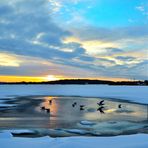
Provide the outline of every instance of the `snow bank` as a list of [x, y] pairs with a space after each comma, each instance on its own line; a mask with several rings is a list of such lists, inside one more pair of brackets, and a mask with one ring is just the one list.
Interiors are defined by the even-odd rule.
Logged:
[[87, 121], [82, 121], [79, 123], [83, 125], [87, 125], [91, 126], [97, 124], [95, 122]]
[[58, 95], [73, 96], [77, 96], [96, 97], [105, 97], [121, 99], [125, 99], [137, 102], [144, 103], [148, 103], [148, 87], [146, 86], [118, 86], [100, 85], [0, 85], [0, 97], [5, 97], [11, 95], [21, 95], [19, 96], [26, 95]]
[[[5, 139], [7, 138], [9, 139], [13, 137], [12, 134], [10, 132], [6, 131], [5, 132], [0, 132], [0, 142], [2, 141], [2, 139]], [[0, 143], [0, 144], [2, 144]]]
[[6, 138], [0, 139], [0, 146], [3, 148], [26, 148], [26, 147], [29, 148], [35, 147], [36, 148], [50, 148], [48, 147], [57, 148], [98, 148], [98, 147], [105, 148], [144, 148], [148, 147], [148, 136], [143, 134], [140, 134], [136, 135], [125, 136], [111, 137], [107, 137], [109, 138], [103, 137], [79, 137], [61, 138], [52, 138], [48, 137], [36, 138], [8, 138], [10, 139]]

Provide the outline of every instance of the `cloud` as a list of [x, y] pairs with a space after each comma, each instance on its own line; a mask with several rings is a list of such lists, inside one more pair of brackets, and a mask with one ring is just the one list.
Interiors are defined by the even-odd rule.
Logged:
[[103, 49], [105, 53], [103, 54], [108, 55], [113, 55], [119, 53], [123, 53], [123, 50], [118, 48], [108, 47], [109, 48], [105, 48]]
[[[145, 38], [143, 43], [138, 43], [143, 45], [148, 35], [148, 26], [121, 27], [123, 28], [108, 28], [88, 26], [84, 28], [70, 28], [60, 27], [60, 22], [56, 24], [53, 18], [52, 11], [49, 6], [49, 3], [53, 3], [55, 1], [43, 0], [30, 0], [26, 2], [26, 0], [12, 0], [10, 1], [6, 0], [0, 2], [0, 15], [1, 13], [0, 22], [0, 52], [3, 58], [0, 59], [1, 62], [0, 67], [0, 74], [7, 75], [44, 75], [49, 73], [54, 74], [60, 74], [80, 77], [91, 76], [98, 76], [128, 77], [129, 70], [133, 73], [134, 70], [136, 70], [137, 77], [145, 78], [144, 69], [143, 71], [143, 75], [140, 74], [138, 67], [144, 67], [147, 65], [138, 60], [138, 63], [127, 63], [131, 65], [130, 66], [119, 64], [115, 61], [132, 61], [131, 57], [126, 57], [122, 55], [126, 50], [121, 46], [114, 46], [115, 42], [120, 41], [127, 39], [134, 39], [134, 41], [141, 42], [141, 37]], [[76, 41], [64, 42], [65, 39], [70, 37], [77, 37], [80, 41]], [[96, 50], [98, 54], [90, 54], [86, 48], [89, 46], [89, 51]], [[71, 1], [62, 0], [60, 2], [63, 7], [64, 2], [69, 3]], [[107, 42], [111, 43], [107, 45], [106, 44], [102, 45], [102, 44]], [[61, 9], [59, 4], [54, 4]], [[73, 1], [74, 4], [80, 1]], [[139, 49], [141, 46], [139, 44]]]
[[148, 26], [146, 25], [143, 25], [139, 26], [131, 26], [127, 27], [111, 28], [96, 27], [90, 26], [86, 26], [82, 28], [72, 28], [70, 29], [76, 37], [80, 38], [83, 41], [97, 40], [102, 41], [117, 41], [125, 39], [137, 39], [143, 37], [148, 37]]
[[148, 80], [148, 60], [144, 60], [142, 61], [137, 64], [133, 65], [134, 66], [129, 69], [129, 75], [130, 73], [133, 77], [134, 78], [143, 79]]
[[[7, 5], [1, 5], [0, 8], [0, 13], [2, 16], [3, 18], [4, 16], [8, 15], [13, 12], [13, 8]], [[2, 15], [2, 14], [3, 14], [4, 15]]]
[[0, 53], [0, 58], [1, 56], [0, 61], [0, 66], [3, 67], [19, 67], [20, 63], [22, 63], [22, 61], [21, 60], [16, 57], [18, 56], [11, 56], [13, 55], [6, 53], [8, 54], [4, 53]]
[[126, 56], [118, 56], [115, 58], [121, 61], [132, 61], [136, 59], [135, 57], [128, 56], [124, 57]]
[[104, 73], [104, 75], [107, 76], [113, 77], [117, 77], [118, 74], [118, 77], [133, 79], [138, 79], [142, 80], [146, 79], [144, 80], [148, 79], [148, 62], [147, 60], [143, 60], [145, 61], [142, 61], [129, 67], [129, 65], [127, 64], [121, 65], [117, 65], [110, 67], [108, 67], [107, 71], [105, 68]]
[[86, 56], [83, 55], [83, 56], [78, 57], [80, 60], [90, 62], [92, 62], [96, 59], [94, 57]]
[[136, 9], [143, 12], [145, 9], [143, 6], [137, 6]]
[[[3, 5], [3, 10], [8, 9], [2, 12], [7, 16], [3, 18], [9, 23], [5, 24], [1, 23], [0, 26], [1, 37], [0, 38], [0, 52], [6, 52], [10, 54], [14, 54], [20, 56], [31, 57], [34, 59], [35, 56], [38, 60], [41, 58], [50, 62], [60, 65], [61, 63], [64, 68], [64, 65], [69, 67], [71, 66], [76, 68], [77, 67], [85, 69], [88, 66], [72, 60], [75, 58], [80, 58], [82, 62], [87, 61], [93, 60], [93, 57], [88, 56], [85, 52], [85, 50], [80, 44], [75, 42], [67, 43], [63, 43], [63, 39], [71, 34], [70, 32], [63, 29], [57, 26], [52, 20], [47, 9], [42, 0], [39, 0], [35, 2], [31, 0], [27, 4], [26, 1], [12, 1], [6, 6], [5, 2]], [[0, 74], [5, 74], [28, 75], [36, 75], [45, 73], [49, 72], [47, 69], [53, 69], [49, 65], [39, 64], [39, 62], [34, 64], [33, 60], [28, 63], [26, 59], [18, 65], [18, 68], [13, 68], [11, 64], [7, 67], [1, 66], [1, 70]], [[62, 50], [64, 48], [70, 48], [71, 50], [70, 52]], [[38, 72], [38, 69], [42, 70]], [[10, 12], [7, 11], [11, 10], [11, 14]], [[50, 71], [52, 74], [52, 70]], [[68, 74], [68, 69], [67, 72]]]
[[[44, 9], [47, 7], [44, 4], [43, 0], [39, 0], [35, 2], [31, 0], [28, 4], [24, 1], [20, 1], [22, 2], [15, 3], [15, 6], [11, 5], [8, 5], [8, 8], [5, 5], [1, 6], [3, 9], [13, 8], [13, 11], [9, 14], [8, 11], [3, 11], [3, 13], [7, 12], [7, 17], [5, 17], [5, 20], [9, 22], [8, 24], [0, 24], [1, 26], [0, 32], [2, 32], [0, 39], [0, 50], [3, 51], [8, 51], [17, 54], [24, 55], [41, 57], [49, 59], [60, 58], [73, 58], [82, 54], [85, 54], [85, 49], [81, 47], [81, 45], [77, 43], [63, 44], [62, 39], [68, 36], [72, 34], [71, 33], [60, 28], [52, 21], [48, 13], [48, 9]], [[73, 50], [71, 52], [67, 52], [60, 50], [58, 50], [63, 48], [65, 47], [70, 48]], [[29, 8], [31, 4], [31, 8], [29, 10], [28, 6]]]
[[77, 4], [86, 3], [92, 3], [92, 1], [90, 0], [69, 0], [71, 1], [67, 0], [59, 0], [61, 1], [57, 0], [48, 0], [50, 9], [52, 9], [53, 14], [54, 13], [58, 13], [57, 12], [59, 13], [62, 9], [66, 9], [67, 10], [69, 5], [72, 6], [74, 6], [69, 8], [71, 8], [72, 11], [73, 7], [79, 5]]
[[135, 7], [137, 10], [141, 12], [141, 14], [147, 17], [148, 15], [148, 3], [146, 2], [147, 3], [140, 4], [140, 5]]

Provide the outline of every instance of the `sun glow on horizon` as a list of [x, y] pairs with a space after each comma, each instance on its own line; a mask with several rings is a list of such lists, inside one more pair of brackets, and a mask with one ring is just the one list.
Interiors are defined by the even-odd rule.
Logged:
[[27, 82], [38, 82], [45, 81], [44, 78], [45, 77], [39, 76], [23, 76], [9, 75], [11, 76], [7, 75], [0, 75], [0, 82], [24, 82], [22, 81]]
[[43, 82], [52, 81], [68, 79], [82, 79], [97, 80], [103, 80], [118, 81], [130, 81], [130, 79], [122, 78], [116, 78], [100, 77], [84, 77], [86, 78], [78, 77], [71, 77], [59, 75], [54, 75], [38, 76], [15, 76], [9, 75], [11, 76], [7, 75], [0, 75], [0, 82], [24, 82], [22, 81], [27, 82]]
[[60, 78], [54, 75], [47, 75], [45, 78], [45, 80], [49, 81], [53, 81], [61, 79]]

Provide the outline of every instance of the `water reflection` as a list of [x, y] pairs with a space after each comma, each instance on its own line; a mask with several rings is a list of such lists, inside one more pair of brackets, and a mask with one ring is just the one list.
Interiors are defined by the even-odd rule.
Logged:
[[46, 96], [48, 97], [43, 97], [43, 102], [39, 105], [41, 106], [37, 107], [37, 109], [40, 113], [41, 109], [41, 107], [45, 107], [45, 109], [50, 109], [50, 112], [53, 116], [56, 115], [57, 111], [58, 113], [58, 108], [60, 108], [60, 106], [58, 106], [59, 104], [55, 102], [55, 98], [56, 99], [58, 98], [56, 97]]
[[[26, 97], [17, 97], [13, 99], [6, 100], [5, 104], [9, 104], [10, 106], [0, 107], [0, 129], [23, 128], [35, 128], [39, 129], [42, 128], [49, 129], [51, 134], [51, 129], [55, 129], [57, 134], [57, 128], [58, 130], [58, 134], [62, 134], [66, 135], [68, 133], [74, 135], [77, 131], [69, 131], [70, 129], [85, 130], [87, 134], [96, 135], [102, 135], [124, 134], [132, 130], [132, 132], [143, 132], [147, 133], [148, 122], [147, 117], [147, 105], [140, 104], [136, 103], [132, 103], [124, 101], [104, 98], [71, 97], [67, 97], [61, 96], [62, 97], [44, 96], [34, 96]], [[82, 135], [82, 131], [78, 133]], [[51, 112], [47, 112], [48, 109]]]

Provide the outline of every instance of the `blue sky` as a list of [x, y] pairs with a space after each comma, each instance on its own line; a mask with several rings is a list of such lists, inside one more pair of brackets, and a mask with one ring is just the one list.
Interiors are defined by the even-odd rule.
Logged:
[[50, 76], [58, 78], [82, 78], [123, 79], [142, 79], [140, 80], [148, 79], [148, 42], [147, 44], [148, 36], [148, 4], [147, 0], [126, 0], [122, 1], [118, 0], [43, 0], [10, 0], [1, 0], [0, 3], [0, 60], [0, 76], [20, 76], [43, 77], [48, 77]]
[[69, 21], [74, 14], [78, 15], [79, 17], [83, 17], [86, 21], [89, 24], [94, 26], [105, 27], [119, 27], [133, 25], [138, 25], [147, 24], [147, 21], [144, 19], [148, 16], [142, 14], [138, 8], [139, 7], [145, 7], [145, 9], [148, 9], [146, 5], [147, 5], [147, 1], [145, 0], [126, 0], [122, 1], [116, 0], [93, 0], [95, 1], [85, 0], [87, 1], [81, 0], [83, 1], [77, 1], [77, 3], [73, 3], [70, 1], [64, 5], [63, 3], [61, 4], [60, 2], [62, 8], [58, 11], [58, 10], [55, 12], [57, 16], [55, 17], [63, 21]]

